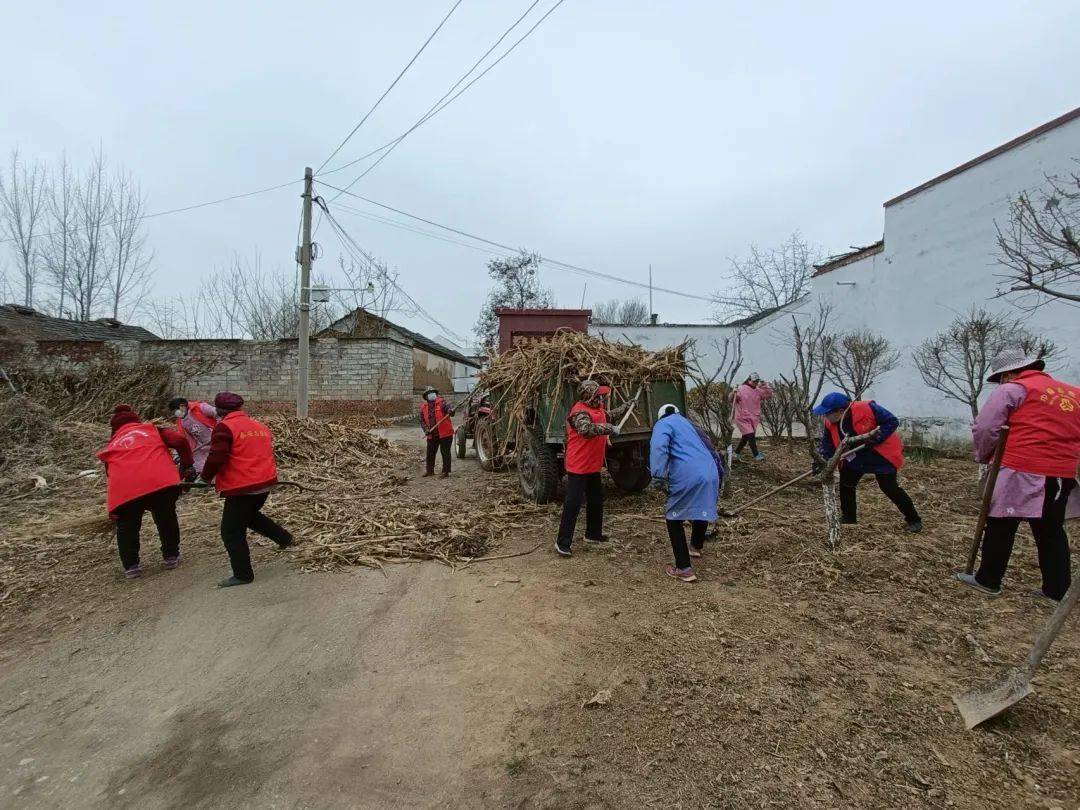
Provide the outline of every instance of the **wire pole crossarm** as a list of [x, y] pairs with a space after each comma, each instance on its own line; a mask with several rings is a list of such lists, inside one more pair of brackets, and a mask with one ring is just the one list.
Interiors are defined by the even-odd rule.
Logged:
[[302, 241], [300, 249], [301, 280], [300, 289], [298, 334], [297, 416], [302, 419], [308, 417], [309, 407], [310, 351], [310, 316], [311, 286], [310, 282], [312, 254], [311, 232], [312, 228], [312, 200], [313, 172], [310, 166], [305, 171], [303, 202], [302, 229]]

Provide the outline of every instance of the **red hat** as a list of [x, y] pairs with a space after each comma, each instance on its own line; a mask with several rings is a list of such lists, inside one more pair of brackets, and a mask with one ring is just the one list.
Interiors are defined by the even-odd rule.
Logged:
[[114, 411], [110, 419], [110, 427], [114, 433], [124, 424], [141, 421], [138, 414], [134, 412], [130, 405], [124, 404], [119, 404], [115, 406]]
[[244, 400], [240, 395], [229, 392], [222, 392], [216, 395], [214, 402], [214, 407], [220, 411], [234, 411], [243, 408]]

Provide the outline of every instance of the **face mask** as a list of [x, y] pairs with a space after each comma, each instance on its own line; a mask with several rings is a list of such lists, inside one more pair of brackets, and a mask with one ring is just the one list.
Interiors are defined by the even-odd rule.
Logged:
[[184, 418], [187, 414], [187, 409], [180, 408], [174, 411], [174, 415], [178, 418]]
[[433, 402], [437, 399], [437, 394], [433, 393], [430, 393], [426, 395], [426, 400], [429, 402]]

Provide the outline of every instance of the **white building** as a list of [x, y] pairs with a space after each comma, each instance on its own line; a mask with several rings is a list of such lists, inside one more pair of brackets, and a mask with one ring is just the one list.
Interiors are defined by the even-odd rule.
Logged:
[[1034, 191], [1044, 185], [1046, 175], [1068, 175], [1080, 169], [1080, 107], [885, 202], [883, 240], [817, 266], [811, 295], [797, 304], [740, 327], [673, 325], [596, 327], [594, 331], [614, 340], [623, 335], [652, 349], [675, 344], [687, 337], [696, 338], [705, 363], [716, 362], [716, 346], [735, 328], [744, 328], [745, 371], [755, 370], [768, 379], [791, 368], [791, 351], [780, 345], [780, 330], [790, 329], [791, 316], [804, 317], [822, 302], [834, 305], [833, 331], [867, 328], [887, 336], [901, 353], [902, 365], [876, 383], [867, 396], [879, 400], [930, 441], [967, 439], [971, 417], [966, 407], [925, 386], [912, 362], [912, 350], [923, 340], [945, 328], [958, 315], [974, 304], [1028, 320], [1028, 328], [1055, 341], [1064, 354], [1055, 362], [1054, 373], [1066, 380], [1080, 381], [1080, 310], [1065, 301], [1051, 301], [1029, 316], [1015, 306], [1013, 299], [997, 297], [1001, 281], [995, 255], [997, 248], [995, 222], [1007, 222], [1010, 198], [1022, 191]]

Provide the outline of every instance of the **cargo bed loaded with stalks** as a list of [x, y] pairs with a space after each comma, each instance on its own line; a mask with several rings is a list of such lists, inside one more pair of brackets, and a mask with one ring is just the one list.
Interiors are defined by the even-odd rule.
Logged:
[[606, 467], [617, 487], [628, 492], [639, 492], [649, 484], [648, 448], [656, 412], [663, 403], [685, 408], [683, 346], [651, 354], [637, 346], [613, 343], [577, 332], [561, 331], [544, 340], [518, 347], [496, 358], [489, 369], [481, 374], [480, 383], [491, 404], [491, 411], [475, 423], [476, 450], [484, 470], [499, 470], [513, 459], [516, 463], [521, 491], [529, 499], [542, 504], [554, 500], [562, 474], [569, 413], [576, 400], [577, 385], [584, 379], [593, 379], [611, 387], [610, 409], [632, 400], [634, 404], [622, 422], [620, 436], [610, 436]]

